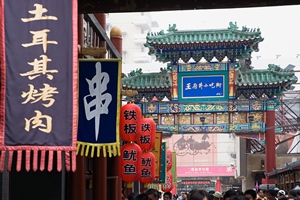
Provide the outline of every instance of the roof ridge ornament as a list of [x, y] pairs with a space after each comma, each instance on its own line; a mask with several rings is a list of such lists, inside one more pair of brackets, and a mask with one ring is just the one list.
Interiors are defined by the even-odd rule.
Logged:
[[136, 68], [136, 70], [131, 70], [130, 73], [127, 74], [128, 77], [132, 77], [142, 75], [143, 73], [142, 68]]
[[274, 71], [278, 72], [282, 71], [282, 69], [279, 65], [273, 64], [268, 64], [268, 70], [270, 71]]
[[161, 67], [160, 69], [160, 73], [164, 73], [163, 74], [167, 73], [167, 69], [165, 67]]
[[228, 29], [235, 30], [237, 30], [238, 29], [237, 22], [232, 23], [234, 22], [229, 22], [229, 26]]
[[176, 26], [176, 24], [173, 24], [172, 27], [170, 23], [169, 26], [169, 27], [167, 31], [170, 32], [176, 32], [177, 31]]
[[259, 51], [258, 45], [262, 40], [260, 29], [254, 28], [250, 29], [243, 25], [242, 30], [238, 30], [237, 22], [230, 22], [228, 26], [222, 29], [186, 30], [177, 30], [176, 24], [169, 24], [167, 30], [154, 33], [150, 32], [147, 34], [145, 47], [149, 48], [149, 55], [155, 55], [156, 61], [164, 63], [168, 62], [177, 63], [180, 59], [186, 63], [192, 58], [195, 62], [199, 62], [204, 58], [207, 62], [211, 61], [214, 57], [219, 61], [222, 61], [227, 54], [228, 59], [232, 61], [239, 59], [252, 58], [251, 53]]

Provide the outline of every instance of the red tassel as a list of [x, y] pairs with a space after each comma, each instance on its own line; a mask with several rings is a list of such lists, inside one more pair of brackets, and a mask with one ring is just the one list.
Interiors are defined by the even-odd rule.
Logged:
[[9, 152], [8, 159], [7, 171], [10, 172], [12, 167], [12, 163], [13, 155], [14, 151], [9, 151], [8, 154]]
[[38, 167], [38, 150], [34, 150], [33, 153], [33, 171], [37, 171]]
[[5, 155], [6, 151], [1, 151], [0, 165], [0, 172], [3, 172], [4, 170], [5, 159]]
[[62, 152], [61, 151], [57, 151], [57, 171], [60, 172], [61, 172], [62, 168], [62, 154], [61, 156]]
[[72, 171], [75, 172], [76, 170], [76, 152], [74, 151], [70, 152], [72, 153]]
[[26, 159], [25, 157], [26, 161], [25, 159], [26, 164], [25, 168], [26, 166], [26, 170], [27, 172], [30, 171], [30, 160], [31, 154], [30, 156], [31, 152], [30, 150], [26, 150]]
[[49, 151], [48, 162], [48, 171], [51, 172], [53, 168], [53, 151]]
[[40, 167], [40, 171], [44, 171], [45, 167], [45, 153], [47, 153], [43, 150], [42, 152], [41, 150], [41, 154]]
[[22, 161], [22, 150], [18, 150], [17, 153], [17, 162], [16, 171], [19, 172], [21, 171]]
[[69, 171], [70, 171], [70, 153], [71, 152], [67, 151], [65, 153], [65, 158], [66, 170]]

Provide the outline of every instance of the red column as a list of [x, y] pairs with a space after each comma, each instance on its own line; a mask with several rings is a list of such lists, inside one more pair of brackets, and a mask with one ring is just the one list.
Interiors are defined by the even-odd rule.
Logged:
[[220, 178], [217, 178], [215, 186], [215, 191], [222, 192], [221, 189], [221, 182]]
[[107, 199], [107, 158], [102, 155], [99, 157], [94, 157], [93, 160], [93, 200], [100, 200]]
[[109, 161], [111, 169], [109, 176], [113, 177], [112, 178], [109, 182], [110, 183], [109, 187], [115, 189], [113, 190], [117, 191], [110, 194], [110, 199], [119, 200], [123, 199], [122, 198], [122, 181], [119, 175], [120, 157], [118, 156], [113, 157], [109, 158], [110, 162]]
[[[116, 181], [115, 182], [115, 186], [114, 184], [113, 188], [116, 188], [117, 191], [114, 192], [111, 199], [117, 200], [121, 200], [122, 198], [122, 181], [119, 175], [120, 160], [119, 156], [116, 156], [111, 158], [112, 168], [112, 176], [116, 176], [118, 177]], [[122, 55], [122, 34], [121, 30], [117, 27], [113, 27], [110, 33], [110, 38], [112, 43], [113, 43], [120, 55]], [[122, 87], [121, 85], [120, 87]]]
[[86, 190], [85, 167], [85, 157], [77, 155], [76, 158], [76, 171], [70, 173], [70, 192], [69, 190], [70, 196], [70, 200], [85, 200], [86, 198]]
[[[98, 200], [107, 199], [107, 158], [102, 155], [98, 157], [93, 158], [93, 200]], [[106, 28], [106, 18], [105, 13], [97, 13], [99, 14], [94, 14], [95, 17], [99, 23], [101, 27], [105, 30]], [[101, 47], [106, 47], [106, 43], [105, 41], [101, 43], [98, 45]], [[105, 55], [101, 55], [101, 58], [105, 58]]]
[[[85, 165], [85, 157], [77, 155], [76, 158], [76, 171], [74, 172], [70, 172], [70, 192], [69, 190], [70, 196], [70, 200], [85, 200], [86, 198], [86, 190]], [[82, 47], [84, 42], [83, 23], [83, 15], [79, 13], [78, 18], [78, 44]]]
[[[273, 103], [272, 101], [272, 105], [268, 104], [268, 109], [266, 113], [266, 136], [265, 155], [265, 165], [266, 173], [269, 173], [276, 169], [276, 160], [275, 141], [275, 112]], [[275, 183], [275, 179], [269, 179], [269, 177], [266, 177], [266, 180], [267, 184], [273, 184]]]

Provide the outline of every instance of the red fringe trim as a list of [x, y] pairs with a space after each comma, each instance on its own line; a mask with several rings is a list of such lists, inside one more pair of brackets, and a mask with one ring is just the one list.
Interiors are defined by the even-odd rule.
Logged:
[[49, 172], [52, 171], [53, 167], [53, 151], [49, 151], [48, 164], [48, 170]]
[[5, 151], [1, 151], [0, 165], [0, 171], [3, 171], [4, 170], [5, 158], [5, 154], [6, 152]]
[[44, 150], [42, 151], [41, 152], [41, 156], [40, 167], [40, 171], [44, 171], [45, 167], [45, 156], [46, 152]]
[[70, 161], [70, 152], [66, 152], [65, 155], [66, 169], [68, 171], [70, 171], [70, 164], [71, 166]]
[[12, 167], [13, 152], [14, 151], [9, 151], [9, 153], [7, 154], [9, 154], [7, 167], [7, 171], [10, 172]]
[[[76, 149], [70, 151], [58, 150], [43, 150], [36, 148], [30, 150], [26, 149], [10, 150], [4, 151], [6, 150], [0, 151], [0, 172], [3, 172], [5, 168], [5, 165], [7, 165], [7, 171], [10, 172], [12, 167], [14, 152], [16, 153], [16, 171], [20, 172], [23, 168], [27, 171], [33, 170], [34, 171], [40, 170], [41, 171], [47, 170], [47, 171], [51, 172], [55, 167], [57, 171], [61, 172], [63, 167], [63, 162], [65, 162], [65, 167], [66, 171], [76, 171]], [[57, 166], [54, 167], [54, 153], [56, 153], [56, 160]], [[24, 162], [21, 158], [25, 158]], [[7, 164], [6, 161], [6, 156], [7, 158]]]
[[62, 168], [62, 152], [61, 151], [57, 151], [57, 171], [60, 172], [61, 172]]
[[76, 170], [76, 153], [74, 152], [72, 152], [72, 171], [75, 172]]
[[33, 153], [33, 171], [37, 171], [38, 167], [38, 150], [34, 150]]
[[18, 150], [17, 153], [17, 163], [16, 170], [17, 172], [21, 171], [22, 157], [22, 150]]
[[26, 163], [26, 171], [30, 171], [30, 152], [31, 154], [30, 150], [26, 150], [26, 161], [25, 159]]

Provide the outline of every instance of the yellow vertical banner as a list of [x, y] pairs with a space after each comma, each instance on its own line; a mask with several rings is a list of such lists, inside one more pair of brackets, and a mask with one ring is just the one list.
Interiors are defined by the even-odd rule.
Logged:
[[234, 98], [235, 96], [235, 75], [236, 77], [235, 72], [234, 68], [232, 71], [230, 68], [229, 73], [229, 98]]
[[172, 97], [173, 101], [174, 99], [178, 99], [178, 76], [177, 72], [172, 72]]
[[161, 166], [160, 168], [161, 162], [161, 153], [162, 137], [162, 132], [156, 132], [155, 141], [155, 145], [153, 150], [151, 151], [154, 155], [156, 159], [156, 171], [155, 182], [159, 182], [160, 178], [160, 170]]
[[172, 167], [170, 171], [172, 175], [172, 179], [173, 183], [176, 183], [177, 185], [177, 178], [176, 163], [176, 152], [172, 152]]

